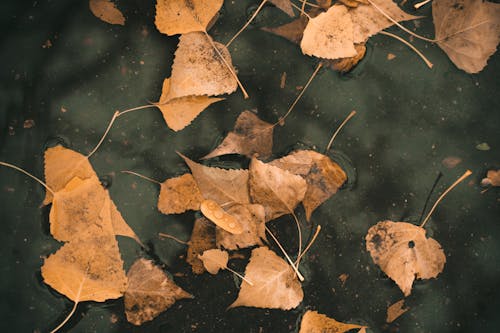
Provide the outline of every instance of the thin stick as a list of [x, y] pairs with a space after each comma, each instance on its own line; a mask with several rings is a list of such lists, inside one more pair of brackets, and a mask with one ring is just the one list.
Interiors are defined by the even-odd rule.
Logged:
[[433, 65], [425, 56], [422, 52], [421, 52], [415, 47], [410, 43], [404, 39], [399, 36], [396, 35], [388, 32], [386, 31], [381, 31], [378, 33], [389, 36], [396, 39], [400, 41], [412, 49], [426, 64], [430, 69], [431, 67], [432, 69]]
[[316, 8], [320, 8], [320, 6], [316, 4], [308, 2], [307, 0], [302, 0], [301, 2], [305, 3], [305, 5]]
[[268, 0], [263, 0], [259, 6], [257, 8], [253, 14], [250, 18], [240, 30], [227, 42], [225, 46], [228, 47], [248, 26], [255, 18], [260, 11], [263, 7], [267, 1]]
[[110, 130], [114, 122], [119, 115], [121, 113], [118, 111], [116, 111], [113, 116], [105, 132], [98, 143], [95, 147], [86, 157], [89, 158], [95, 153], [102, 143]]
[[440, 202], [446, 195], [449, 192], [456, 186], [466, 178], [472, 174], [473, 173], [469, 170], [468, 170], [458, 179], [445, 191], [443, 193], [437, 200], [422, 223], [422, 224], [419, 226], [423, 228], [427, 222], [437, 206]]
[[301, 9], [302, 8], [296, 5], [292, 2], [289, 3], [293, 6], [291, 7], [293, 7], [301, 12], [301, 15], [305, 15], [308, 19], [312, 19], [312, 17]]
[[301, 13], [301, 15], [306, 12], [305, 11], [306, 0], [302, 0]]
[[423, 208], [419, 219], [419, 223], [421, 223], [428, 205], [432, 195], [439, 181], [443, 175], [443, 173], [441, 172], [439, 172], [428, 194]]
[[291, 112], [304, 93], [311, 83], [314, 78], [322, 67], [322, 63], [320, 62], [316, 68], [306, 84], [300, 93], [287, 111], [284, 116], [280, 117], [280, 118], [276, 123], [272, 125], [274, 127], [279, 124], [283, 122], [285, 119]]
[[119, 117], [130, 112], [136, 111], [139, 110], [153, 107], [157, 107], [157, 104], [146, 104], [148, 105], [144, 105], [140, 106], [125, 110], [119, 112], [118, 116], [116, 117]]
[[21, 168], [9, 163], [4, 162], [0, 161], [0, 165], [1, 165], [14, 169], [23, 173], [36, 181], [40, 184], [48, 191], [53, 195], [55, 194], [55, 191], [51, 189], [48, 185], [38, 178], [30, 173]]
[[298, 258], [300, 258], [302, 251], [302, 233], [300, 223], [297, 217], [293, 211], [291, 211], [291, 215], [292, 215], [295, 221], [297, 227], [298, 233], [298, 247], [297, 259], [295, 263], [298, 269], [299, 265], [299, 260]]
[[297, 275], [297, 276], [301, 282], [304, 281], [304, 277], [303, 276], [290, 258], [289, 256], [284, 249], [272, 232], [265, 226], [265, 230], [270, 234], [274, 241], [275, 241], [282, 252]]
[[243, 94], [245, 99], [247, 99], [250, 97], [240, 81], [239, 80], [237, 75], [234, 71], [232, 67], [226, 60], [220, 52], [210, 36], [205, 30], [204, 32], [209, 42], [212, 46], [232, 75], [235, 79]]
[[417, 9], [418, 9], [428, 3], [432, 1], [433, 0], [426, 0], [419, 3], [415, 4], [414, 3], [414, 8]]
[[307, 252], [315, 241], [321, 229], [321, 227], [322, 226], [318, 225], [316, 230], [311, 240], [304, 250], [303, 249], [301, 256], [296, 260], [299, 261], [302, 259], [302, 258]]
[[179, 239], [174, 236], [170, 235], [171, 234], [161, 233], [162, 232], [158, 233], [159, 236], [165, 238], [174, 239], [172, 240], [176, 241], [181, 244], [185, 245], [189, 245], [189, 242], [186, 242]]
[[253, 283], [242, 275], [234, 270], [226, 266], [225, 269], [226, 269], [234, 274], [240, 278], [245, 281], [252, 286], [253, 286]]
[[143, 175], [132, 171], [127, 170], [123, 170], [120, 172], [124, 173], [134, 175], [136, 176], [144, 179], [157, 184], [159, 185], [163, 184], [162, 183], [156, 180]]
[[79, 289], [75, 298], [76, 302], [75, 300], [74, 305], [71, 311], [63, 321], [54, 329], [49, 333], [54, 333], [56, 332], [66, 324], [66, 323], [72, 316], [75, 312], [78, 304], [79, 304], [79, 300], [83, 286], [83, 285], [86, 280], [86, 278], [84, 277], [79, 287]]
[[356, 113], [356, 111], [354, 110], [350, 112], [350, 113], [339, 126], [335, 132], [333, 134], [327, 146], [326, 145], [325, 153], [329, 151], [334, 141], [334, 140], [340, 131], [345, 125]]

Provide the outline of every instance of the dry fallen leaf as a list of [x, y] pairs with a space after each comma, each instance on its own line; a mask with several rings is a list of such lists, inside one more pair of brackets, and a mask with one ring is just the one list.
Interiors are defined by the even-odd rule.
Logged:
[[263, 244], [262, 240], [266, 240], [265, 227], [265, 210], [262, 205], [254, 204], [241, 205], [237, 204], [228, 208], [226, 211], [238, 220], [243, 230], [241, 234], [235, 235], [220, 228], [216, 228], [216, 241], [217, 247], [223, 247], [229, 250], [236, 250], [256, 245], [262, 246]]
[[404, 299], [401, 299], [388, 307], [387, 311], [386, 322], [389, 323], [393, 322], [395, 320], [403, 314], [409, 310], [409, 308], [408, 307], [404, 308]]
[[203, 214], [206, 218], [214, 223], [217, 227], [221, 228], [230, 233], [237, 235], [241, 234], [243, 232], [243, 228], [239, 221], [235, 217], [228, 213], [216, 202], [212, 200], [205, 200], [200, 204], [200, 209]]
[[200, 210], [200, 203], [204, 200], [192, 175], [188, 173], [184, 174], [184, 175], [166, 180], [162, 183], [158, 200], [158, 210], [164, 214], [177, 214], [182, 213], [188, 210]]
[[205, 159], [228, 154], [239, 154], [244, 155], [250, 158], [256, 154], [261, 158], [264, 159], [268, 158], [272, 152], [273, 138], [273, 126], [270, 124], [261, 120], [252, 112], [248, 111], [243, 111], [236, 121], [234, 130], [228, 134], [221, 144], [210, 153], [202, 158]]
[[490, 56], [495, 53], [498, 44], [500, 40], [500, 4], [486, 1], [476, 0], [440, 0], [433, 2], [432, 7], [433, 20], [435, 28], [435, 37], [438, 41], [437, 43], [446, 53], [452, 62], [459, 68], [468, 73], [478, 73], [487, 65], [487, 61]]
[[266, 221], [272, 220], [286, 214], [292, 214], [295, 208], [304, 198], [307, 188], [306, 182], [303, 178], [288, 171], [272, 165], [264, 163], [255, 158], [253, 158], [250, 164], [249, 173], [249, 182], [250, 194], [252, 198], [252, 202], [260, 204], [264, 206], [266, 213]]
[[89, 5], [90, 9], [95, 16], [101, 20], [108, 23], [112, 24], [125, 25], [125, 18], [119, 9], [117, 9], [114, 3], [110, 0], [89, 0]]
[[152, 261], [142, 258], [135, 261], [127, 273], [128, 285], [124, 295], [125, 311], [127, 320], [134, 325], [140, 325], [145, 322], [152, 320], [161, 313], [170, 307], [178, 300], [186, 298], [194, 297], [188, 293], [171, 281], [162, 269], [154, 265]]
[[426, 279], [435, 278], [443, 269], [446, 259], [445, 255], [440, 245], [436, 240], [426, 237], [426, 231], [421, 227], [405, 222], [394, 222], [386, 220], [379, 222], [370, 228], [366, 236], [366, 246], [371, 255], [373, 260], [399, 287], [406, 296], [410, 295], [413, 282], [415, 278], [422, 279]]
[[350, 14], [345, 6], [341, 5], [333, 5], [327, 12], [319, 14], [317, 17], [310, 19], [304, 31], [301, 43], [301, 49], [304, 54], [327, 59], [336, 59], [356, 56], [357, 53], [353, 41], [353, 25]]
[[307, 310], [302, 319], [301, 324], [299, 332], [300, 333], [341, 333], [349, 331], [353, 329], [358, 329], [364, 328], [364, 326], [355, 324], [347, 324], [339, 322], [334, 319], [327, 316], [319, 313], [316, 311]]
[[204, 0], [157, 0], [156, 8], [155, 25], [159, 31], [168, 35], [184, 34], [197, 31], [206, 31], [207, 27], [214, 17], [218, 12], [223, 4], [223, 0], [212, 0], [208, 1]]
[[204, 166], [193, 161], [181, 154], [179, 154], [184, 160], [191, 170], [191, 171], [204, 198], [215, 201], [220, 205], [225, 205], [235, 203], [245, 204], [250, 202], [248, 187], [248, 170], [224, 169]]
[[319, 153], [311, 150], [298, 150], [282, 158], [273, 161], [268, 164], [288, 171], [293, 174], [302, 176], [307, 181], [307, 190], [302, 201], [305, 209], [307, 221], [309, 221], [313, 211], [336, 192], [346, 180], [347, 176], [340, 166], [325, 155]]
[[210, 249], [212, 250], [207, 250], [203, 252], [203, 254], [198, 256], [199, 259], [203, 261], [203, 264], [205, 268], [209, 273], [214, 275], [218, 273], [220, 269], [226, 269], [229, 258], [228, 252], [217, 249]]
[[291, 267], [281, 258], [266, 247], [260, 247], [253, 250], [250, 260], [245, 271], [245, 278], [253, 283], [252, 285], [245, 281], [242, 282], [238, 297], [229, 307], [230, 308], [241, 306], [255, 307], [260, 308], [273, 308], [285, 310], [289, 310], [298, 306], [302, 300], [304, 295], [299, 281]]
[[203, 254], [203, 252], [210, 249], [214, 249], [216, 247], [215, 238], [215, 227], [212, 222], [203, 217], [195, 220], [193, 228], [187, 251], [186, 261], [192, 266], [193, 273], [198, 274], [202, 274], [205, 270], [203, 263], [198, 257], [198, 256]]

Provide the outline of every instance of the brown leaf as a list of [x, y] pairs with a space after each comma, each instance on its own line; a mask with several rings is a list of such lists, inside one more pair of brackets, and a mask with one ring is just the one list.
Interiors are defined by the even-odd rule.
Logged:
[[140, 325], [145, 322], [152, 320], [161, 313], [170, 307], [178, 300], [186, 298], [194, 298], [188, 293], [171, 281], [162, 269], [154, 265], [152, 261], [141, 258], [134, 262], [127, 274], [128, 282], [128, 286], [124, 295], [125, 311], [127, 320], [134, 325]]
[[188, 210], [200, 210], [200, 204], [203, 200], [201, 193], [192, 175], [188, 173], [184, 174], [184, 175], [166, 180], [162, 183], [158, 200], [158, 210], [164, 214], [177, 214], [182, 213]]
[[210, 249], [214, 249], [216, 247], [215, 240], [215, 226], [209, 221], [203, 217], [195, 220], [191, 236], [189, 243], [186, 260], [192, 267], [193, 273], [198, 274], [202, 274], [205, 270], [203, 263], [198, 257], [198, 256], [203, 254], [203, 252]]
[[426, 237], [424, 228], [405, 222], [394, 222], [386, 220], [379, 222], [370, 228], [366, 236], [366, 246], [371, 255], [373, 260], [400, 288], [406, 297], [410, 295], [413, 282], [415, 278], [422, 279], [426, 279], [435, 278], [443, 269], [446, 259], [445, 255], [440, 245], [436, 240]]
[[271, 3], [291, 17], [295, 16], [290, 0], [269, 0]]
[[264, 163], [254, 158], [253, 158], [250, 164], [249, 173], [250, 174], [249, 181], [250, 193], [253, 202], [264, 206], [266, 213], [266, 221], [274, 219], [285, 214], [292, 214], [295, 208], [304, 198], [307, 188], [306, 181], [301, 177], [273, 165]]
[[224, 229], [226, 231], [236, 235], [243, 233], [243, 228], [239, 221], [235, 217], [228, 213], [216, 202], [212, 200], [205, 200], [200, 204], [200, 209], [204, 216], [211, 221], [220, 228]]
[[461, 69], [468, 73], [478, 73], [487, 65], [487, 61], [490, 56], [495, 53], [498, 44], [500, 40], [500, 4], [486, 1], [476, 0], [442, 0], [433, 2], [432, 7], [433, 20], [435, 28], [435, 37], [438, 41], [437, 43], [455, 65]]
[[409, 310], [409, 308], [404, 308], [404, 299], [401, 299], [388, 307], [387, 311], [386, 322], [389, 323], [393, 322], [395, 320], [403, 314]]
[[204, 254], [197, 256], [202, 261], [205, 268], [209, 273], [214, 275], [218, 273], [220, 269], [226, 269], [229, 258], [228, 252], [217, 249], [210, 249], [212, 250], [207, 250], [202, 253]]
[[500, 186], [500, 169], [498, 170], [488, 170], [487, 175], [487, 177], [483, 179], [482, 183], [483, 183], [486, 185], [496, 186]]
[[284, 157], [269, 163], [271, 165], [288, 171], [296, 175], [302, 176], [307, 181], [307, 190], [302, 201], [305, 209], [307, 221], [309, 221], [314, 210], [335, 193], [346, 180], [347, 176], [340, 166], [324, 155], [311, 150], [298, 150]]
[[234, 130], [228, 134], [221, 144], [210, 153], [202, 158], [207, 159], [222, 155], [238, 153], [237, 154], [245, 155], [250, 158], [257, 153], [260, 158], [266, 159], [271, 155], [273, 142], [273, 126], [270, 124], [261, 120], [252, 112], [248, 111], [243, 111], [236, 121]]
[[206, 31], [207, 27], [211, 21], [218, 12], [223, 4], [223, 0], [213, 0], [209, 1], [203, 0], [157, 0], [156, 8], [155, 25], [159, 31], [168, 35], [184, 34], [197, 31]]
[[265, 211], [262, 205], [255, 204], [237, 205], [230, 206], [226, 211], [238, 220], [243, 230], [243, 232], [237, 235], [235, 235], [220, 228], [216, 228], [216, 241], [217, 247], [223, 247], [229, 250], [236, 250], [256, 245], [263, 246], [262, 239], [266, 240], [265, 227]]
[[89, 6], [92, 13], [98, 18], [103, 21], [111, 24], [124, 25], [125, 23], [125, 18], [119, 9], [117, 9], [114, 3], [109, 0], [89, 0]]
[[239, 203], [241, 204], [250, 203], [248, 188], [248, 170], [224, 169], [204, 166], [193, 161], [181, 154], [179, 154], [190, 168], [194, 178], [204, 198], [215, 201], [220, 205], [224, 205], [232, 203]]
[[364, 44], [355, 44], [354, 46], [357, 52], [357, 54], [353, 57], [343, 58], [331, 60], [324, 60], [323, 62], [328, 66], [334, 70], [339, 72], [344, 73], [351, 71], [364, 57], [366, 53], [366, 48]]
[[365, 326], [354, 324], [347, 324], [339, 322], [332, 318], [326, 316], [315, 311], [307, 310], [302, 319], [300, 328], [299, 333], [341, 333], [346, 332], [350, 330], [359, 328], [363, 328]]
[[299, 281], [298, 281], [294, 272], [286, 262], [266, 247], [260, 247], [253, 250], [250, 260], [245, 271], [245, 278], [252, 282], [253, 286], [245, 281], [242, 282], [238, 297], [229, 307], [230, 308], [241, 306], [255, 307], [260, 308], [275, 308], [285, 310], [289, 310], [298, 306], [302, 300], [304, 295]]
[[294, 43], [299, 44], [302, 39], [304, 30], [307, 25], [308, 21], [308, 17], [301, 15], [300, 17], [293, 21], [277, 27], [265, 27], [261, 29], [268, 32], [269, 32], [282, 37], [289, 40]]
[[361, 4], [369, 5], [368, 4], [370, 3], [366, 0], [340, 0], [338, 1], [348, 7], [354, 8]]
[[351, 16], [346, 7], [342, 5], [333, 5], [327, 12], [319, 14], [317, 17], [310, 19], [305, 29], [301, 43], [301, 49], [304, 54], [327, 59], [336, 59], [356, 56], [357, 53], [354, 47], [353, 38], [353, 25]]

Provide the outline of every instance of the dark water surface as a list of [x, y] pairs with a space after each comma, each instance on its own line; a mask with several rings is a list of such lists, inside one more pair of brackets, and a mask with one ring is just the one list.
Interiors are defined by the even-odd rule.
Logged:
[[[167, 128], [159, 111], [153, 109], [134, 112], [118, 120], [103, 145], [90, 160], [97, 173], [111, 182], [110, 193], [125, 219], [171, 274], [183, 273], [174, 280], [196, 298], [181, 301], [150, 323], [135, 328], [124, 319], [122, 300], [80, 304], [76, 313], [62, 332], [297, 332], [301, 315], [310, 308], [340, 320], [368, 325], [371, 332], [492, 332], [498, 327], [500, 260], [499, 189], [491, 189], [482, 195], [478, 184], [488, 168], [500, 168], [499, 141], [500, 105], [499, 86], [500, 55], [494, 55], [483, 72], [473, 76], [456, 69], [439, 47], [415, 39], [414, 44], [435, 63], [431, 71], [404, 44], [383, 35], [370, 38], [367, 57], [352, 73], [342, 76], [329, 70], [322, 70], [283, 126], [275, 129], [274, 157], [282, 156], [298, 145], [323, 150], [335, 128], [353, 108], [359, 112], [335, 141], [333, 149], [352, 163], [350, 185], [330, 199], [313, 214], [313, 221], [324, 228], [301, 268], [307, 279], [303, 286], [305, 297], [299, 308], [289, 311], [243, 308], [227, 309], [239, 292], [231, 273], [194, 276], [182, 258], [186, 247], [172, 241], [157, 238], [160, 231], [188, 240], [196, 213], [165, 216], [156, 211], [158, 186], [118, 171], [131, 170], [162, 180], [188, 171], [175, 150], [197, 159], [210, 151], [244, 109], [257, 110], [261, 118], [272, 123], [284, 114], [315, 68], [316, 61], [302, 54], [299, 48], [285, 40], [255, 28], [287, 21], [287, 16], [268, 5], [254, 24], [230, 46], [233, 62], [251, 98], [245, 101], [239, 91], [207, 109], [186, 129], [176, 134]], [[0, 55], [0, 159], [20, 166], [42, 178], [44, 148], [59, 141], [86, 155], [97, 143], [114, 111], [158, 100], [163, 79], [169, 75], [177, 38], [161, 35], [154, 27], [154, 3], [136, 0], [117, 2], [128, 19], [124, 27], [107, 25], [92, 16], [86, 1], [3, 1], [0, 5], [1, 44]], [[61, 246], [48, 233], [48, 208], [39, 208], [44, 196], [43, 187], [21, 174], [5, 168], [0, 169], [1, 230], [0, 235], [0, 332], [46, 332], [55, 327], [67, 314], [73, 303], [43, 283], [39, 272], [44, 258]], [[383, 219], [416, 222], [438, 172], [444, 173], [432, 200], [467, 169], [475, 173], [444, 200], [426, 227], [428, 234], [440, 242], [447, 256], [447, 264], [438, 279], [416, 282], [407, 303], [411, 310], [390, 325], [385, 324], [386, 307], [403, 297], [398, 287], [375, 266], [365, 248], [364, 237], [370, 226]], [[252, 1], [226, 1], [221, 17], [210, 33], [217, 41], [226, 42], [246, 20]], [[289, 217], [269, 224], [290, 251], [296, 246], [296, 232]], [[118, 239], [127, 270], [136, 258], [146, 255], [137, 244], [127, 239]], [[452, 169], [444, 167], [441, 160], [451, 156], [460, 158], [462, 162]], [[432, 36], [429, 19], [421, 19], [419, 31]], [[233, 268], [243, 272], [245, 260], [234, 261]], [[287, 72], [286, 87], [280, 88], [281, 73]], [[477, 150], [479, 143], [488, 143], [490, 150]], [[25, 119], [34, 121], [33, 128], [24, 128]], [[349, 274], [344, 286], [339, 279], [340, 274]], [[431, 16], [429, 6], [422, 15]], [[304, 219], [303, 210], [298, 208], [299, 217]], [[388, 52], [397, 56], [387, 61]]]

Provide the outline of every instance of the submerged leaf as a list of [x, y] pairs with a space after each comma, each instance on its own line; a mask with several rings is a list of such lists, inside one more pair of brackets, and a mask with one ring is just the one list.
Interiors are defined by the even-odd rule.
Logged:
[[404, 299], [401, 299], [388, 307], [387, 311], [386, 322], [389, 323], [393, 322], [395, 320], [403, 314], [409, 310], [409, 308], [408, 307], [404, 308]]
[[440, 245], [436, 240], [426, 237], [425, 229], [409, 223], [403, 222], [393, 222], [388, 220], [379, 222], [370, 228], [366, 236], [366, 246], [375, 264], [379, 265], [382, 270], [395, 282], [406, 296], [410, 295], [413, 282], [415, 278], [422, 279], [426, 279], [435, 278], [443, 269], [446, 259], [445, 255]]
[[89, 0], [89, 5], [90, 9], [95, 16], [101, 20], [108, 23], [112, 24], [125, 25], [125, 18], [119, 9], [117, 9], [114, 3], [109, 0]]
[[132, 265], [127, 274], [128, 282], [128, 286], [124, 295], [125, 309], [127, 320], [134, 325], [140, 325], [145, 322], [152, 320], [161, 313], [173, 305], [177, 300], [194, 297], [188, 293], [171, 281], [162, 269], [154, 265], [152, 261], [140, 258]]
[[198, 256], [203, 254], [203, 252], [210, 249], [214, 249], [216, 247], [215, 240], [215, 226], [210, 221], [203, 217], [195, 220], [187, 252], [186, 261], [192, 266], [192, 270], [194, 274], [202, 274], [205, 270], [203, 263]]
[[202, 260], [205, 268], [209, 273], [214, 275], [218, 273], [220, 269], [226, 269], [229, 258], [228, 252], [217, 249], [210, 249], [212, 250], [207, 250], [203, 252], [203, 254], [198, 256], [200, 260]]
[[302, 319], [300, 328], [299, 333], [343, 333], [349, 331], [353, 329], [363, 328], [365, 326], [354, 324], [347, 324], [339, 322], [334, 319], [327, 316], [319, 313], [316, 311], [307, 310]]
[[303, 292], [300, 283], [291, 267], [281, 258], [266, 247], [260, 247], [253, 250], [250, 260], [245, 271], [245, 278], [253, 283], [252, 285], [245, 281], [242, 282], [240, 291], [238, 297], [229, 307], [230, 308], [241, 306], [255, 307], [260, 308], [273, 308], [287, 310], [297, 307], [303, 299]]
[[200, 203], [204, 200], [192, 175], [188, 173], [184, 174], [184, 175], [166, 180], [162, 183], [158, 200], [158, 210], [164, 214], [177, 214], [182, 213], [188, 210], [200, 210]]

